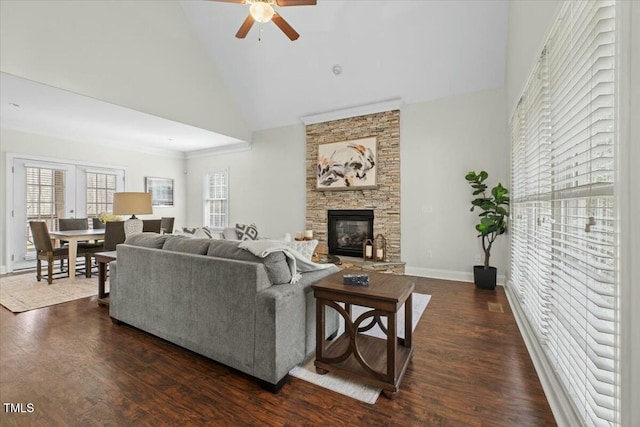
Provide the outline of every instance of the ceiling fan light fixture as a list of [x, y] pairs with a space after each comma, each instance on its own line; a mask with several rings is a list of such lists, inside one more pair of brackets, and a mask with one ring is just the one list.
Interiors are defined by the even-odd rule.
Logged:
[[254, 20], [260, 23], [264, 23], [270, 21], [274, 14], [274, 10], [271, 4], [267, 2], [261, 1], [256, 1], [251, 4], [250, 9], [250, 13]]

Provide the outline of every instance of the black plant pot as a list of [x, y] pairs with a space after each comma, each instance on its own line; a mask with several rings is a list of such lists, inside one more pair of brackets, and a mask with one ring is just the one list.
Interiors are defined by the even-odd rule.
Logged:
[[494, 290], [496, 286], [497, 273], [497, 269], [494, 267], [489, 267], [486, 270], [483, 265], [475, 265], [474, 268], [474, 282], [477, 288], [481, 289], [485, 289]]

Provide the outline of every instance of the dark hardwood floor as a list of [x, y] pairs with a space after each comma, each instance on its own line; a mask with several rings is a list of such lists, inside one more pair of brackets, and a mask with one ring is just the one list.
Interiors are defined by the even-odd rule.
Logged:
[[[99, 307], [94, 297], [19, 314], [0, 308], [0, 396], [3, 403], [22, 403], [25, 413], [0, 412], [0, 424], [4, 426], [179, 425], [231, 425], [290, 426], [304, 425], [421, 426], [548, 426], [556, 424], [502, 289], [495, 291], [475, 290], [471, 284], [416, 278], [416, 291], [431, 294], [432, 298], [414, 333], [415, 354], [402, 381], [399, 397], [392, 401], [381, 395], [375, 405], [368, 405], [292, 377], [277, 395], [263, 390], [255, 379], [128, 326], [116, 326], [111, 323], [107, 308]], [[488, 302], [501, 303], [505, 313], [489, 311]], [[33, 412], [27, 413], [26, 403], [33, 403]]]

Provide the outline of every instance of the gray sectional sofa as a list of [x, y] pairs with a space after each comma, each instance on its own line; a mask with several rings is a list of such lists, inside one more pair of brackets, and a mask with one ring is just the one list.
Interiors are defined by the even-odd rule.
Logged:
[[[297, 283], [291, 285], [291, 275], [283, 252], [275, 252], [263, 259], [239, 248], [237, 241], [200, 239], [143, 233], [128, 238], [125, 244], [117, 246], [117, 261], [111, 264], [110, 291], [110, 315], [114, 322], [128, 324], [260, 379], [264, 387], [276, 391], [285, 383], [289, 371], [315, 352], [315, 303], [310, 285], [325, 277], [338, 271], [337, 267], [305, 273]], [[337, 330], [337, 314], [333, 310], [326, 315], [327, 337]]]

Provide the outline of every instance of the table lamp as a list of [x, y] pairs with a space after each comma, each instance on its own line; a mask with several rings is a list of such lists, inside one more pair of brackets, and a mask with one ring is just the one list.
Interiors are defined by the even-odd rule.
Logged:
[[133, 215], [124, 222], [125, 236], [137, 233], [141, 233], [143, 229], [143, 222], [134, 215], [139, 214], [153, 214], [152, 206], [151, 193], [139, 192], [121, 192], [117, 193], [114, 193], [113, 202], [113, 213], [116, 215]]

